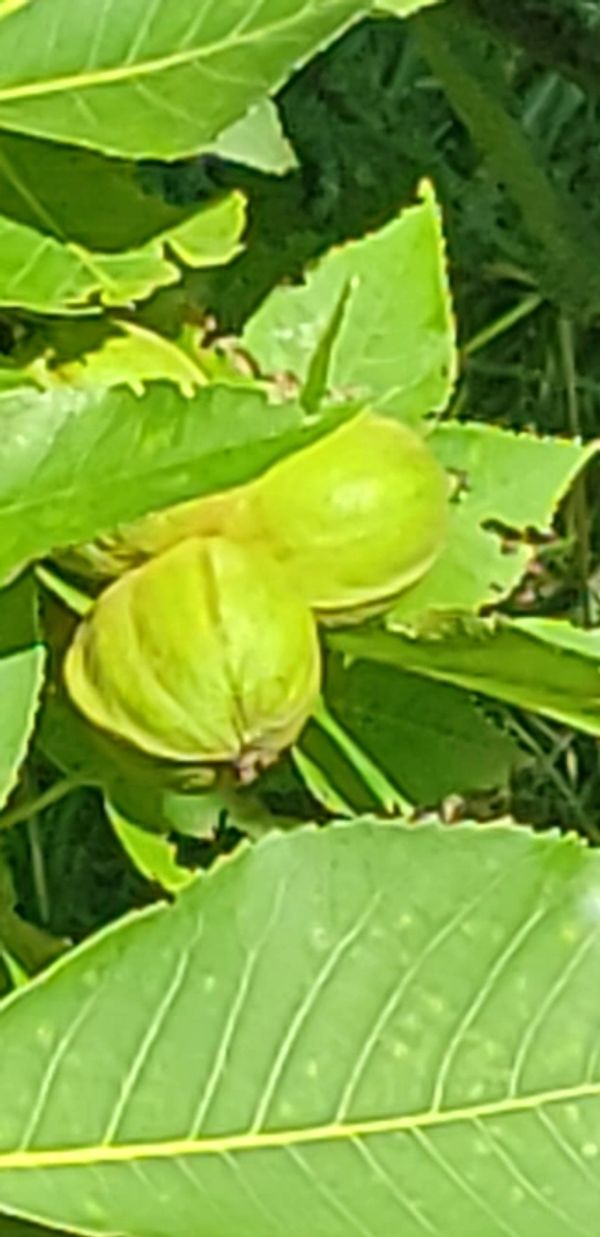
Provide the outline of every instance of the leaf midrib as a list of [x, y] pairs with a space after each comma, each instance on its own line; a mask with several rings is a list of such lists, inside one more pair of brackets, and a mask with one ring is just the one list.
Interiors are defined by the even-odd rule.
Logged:
[[518, 1097], [511, 1097], [456, 1109], [430, 1110], [402, 1116], [270, 1131], [254, 1130], [205, 1138], [185, 1138], [151, 1142], [89, 1145], [57, 1149], [21, 1150], [0, 1153], [0, 1172], [89, 1166], [102, 1164], [227, 1154], [285, 1148], [294, 1145], [350, 1141], [379, 1135], [414, 1132], [530, 1112], [555, 1104], [600, 1098], [600, 1081]]
[[221, 52], [237, 47], [251, 46], [295, 25], [307, 15], [313, 7], [311, 0], [303, 8], [282, 20], [246, 33], [223, 38], [212, 43], [194, 47], [167, 55], [131, 64], [124, 64], [110, 68], [106, 68], [26, 83], [16, 86], [0, 89], [0, 103], [64, 92], [72, 90], [107, 85], [152, 75], [201, 60], [208, 60]]

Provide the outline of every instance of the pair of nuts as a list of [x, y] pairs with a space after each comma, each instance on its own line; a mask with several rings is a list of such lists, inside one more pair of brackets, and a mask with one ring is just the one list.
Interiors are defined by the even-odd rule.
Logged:
[[348, 623], [382, 610], [429, 569], [445, 543], [448, 506], [448, 479], [423, 442], [411, 430], [367, 411], [312, 445], [290, 455], [246, 487], [182, 504], [136, 522], [96, 547], [104, 574], [125, 573], [105, 590], [79, 628], [65, 660], [65, 677], [72, 699], [89, 720], [117, 738], [157, 758], [194, 764], [232, 764], [245, 779], [295, 741], [313, 708], [320, 689], [320, 653], [315, 618], [326, 623]]

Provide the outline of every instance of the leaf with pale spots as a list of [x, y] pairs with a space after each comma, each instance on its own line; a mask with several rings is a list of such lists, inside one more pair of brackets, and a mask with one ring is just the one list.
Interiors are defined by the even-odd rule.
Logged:
[[135, 1237], [307, 1237], [389, 1237], [466, 1237], [597, 1237], [600, 1145], [600, 869], [597, 856], [575, 839], [505, 826], [413, 826], [365, 821], [272, 836], [199, 877], [171, 906], [156, 906], [113, 925], [4, 1004], [0, 1012], [0, 1207], [13, 1216], [88, 1234], [127, 1233]]

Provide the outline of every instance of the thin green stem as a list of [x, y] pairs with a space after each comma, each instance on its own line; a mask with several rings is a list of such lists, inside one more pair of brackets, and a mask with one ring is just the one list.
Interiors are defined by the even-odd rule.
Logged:
[[465, 356], [470, 356], [484, 348], [490, 343], [537, 310], [543, 303], [543, 297], [539, 294], [535, 293], [519, 302], [516, 306], [487, 325], [464, 345], [463, 352]]
[[9, 829], [16, 825], [30, 820], [42, 811], [60, 801], [81, 784], [70, 778], [65, 778], [57, 781], [50, 788], [34, 798], [0, 815], [0, 830]]
[[47, 925], [50, 919], [50, 901], [43, 849], [40, 835], [39, 822], [36, 815], [28, 820], [26, 826], [28, 834], [32, 873], [36, 899], [41, 923]]

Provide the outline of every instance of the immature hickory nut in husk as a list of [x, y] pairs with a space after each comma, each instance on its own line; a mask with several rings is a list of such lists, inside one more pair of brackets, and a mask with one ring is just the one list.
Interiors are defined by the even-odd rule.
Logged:
[[281, 460], [246, 490], [247, 513], [239, 507], [233, 518], [232, 532], [242, 536], [243, 526], [262, 537], [275, 557], [285, 564], [296, 588], [326, 623], [346, 622], [380, 610], [426, 573], [444, 547], [447, 529], [449, 486], [446, 474], [421, 438], [397, 422], [366, 411], [313, 444]]
[[189, 539], [122, 577], [104, 592], [77, 631], [65, 660], [65, 679], [72, 699], [88, 719], [110, 734], [157, 758], [195, 764], [232, 763], [245, 779], [295, 740], [315, 704], [320, 685], [320, 653], [314, 620], [307, 607], [288, 586], [277, 565], [261, 549], [216, 537]]

